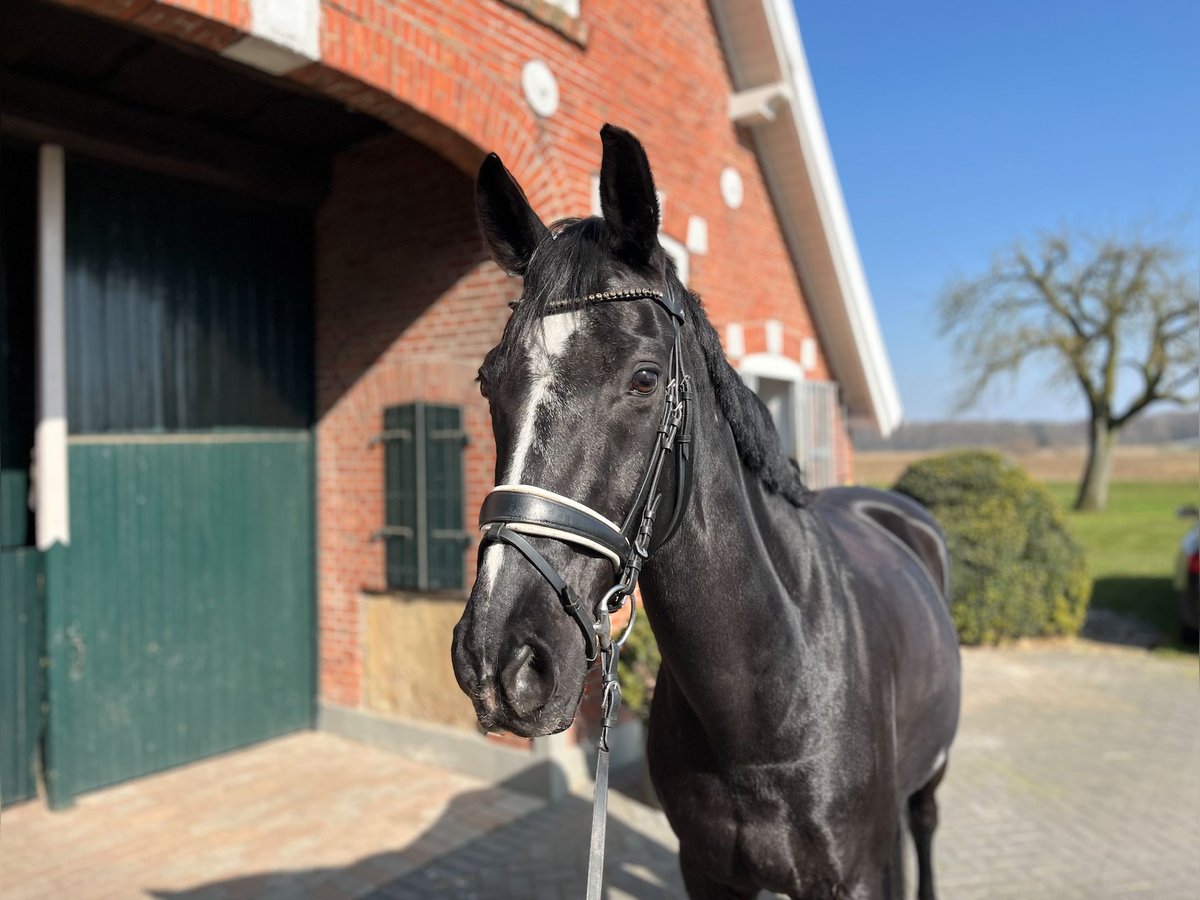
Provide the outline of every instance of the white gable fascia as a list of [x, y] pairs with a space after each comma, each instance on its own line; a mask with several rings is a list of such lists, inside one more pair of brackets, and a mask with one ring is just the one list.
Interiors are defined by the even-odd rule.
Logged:
[[[852, 417], [871, 422], [884, 436], [896, 428], [902, 415], [899, 397], [845, 205], [804, 51], [791, 0], [713, 0], [714, 17], [734, 82], [736, 100], [731, 100], [731, 115], [749, 126], [761, 167], [833, 373]], [[752, 114], [760, 93], [770, 97], [772, 117]]]

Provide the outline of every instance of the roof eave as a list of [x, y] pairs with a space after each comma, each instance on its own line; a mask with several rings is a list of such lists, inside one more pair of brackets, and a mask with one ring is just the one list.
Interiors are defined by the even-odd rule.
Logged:
[[[713, 0], [714, 14], [738, 92], [762, 88], [762, 84], [745, 83], [747, 68], [756, 70], [760, 81], [765, 75], [763, 60], [755, 59], [750, 67], [739, 63], [739, 38], [764, 27], [771, 34], [768, 43], [776, 57], [767, 68], [785, 88], [787, 103], [774, 105], [774, 116], [757, 118], [750, 130], [759, 160], [831, 370], [841, 387], [844, 401], [852, 419], [872, 423], [884, 437], [897, 427], [902, 417], [900, 401], [835, 168], [803, 47], [791, 0]], [[762, 16], [751, 26], [731, 19], [737, 15]]]

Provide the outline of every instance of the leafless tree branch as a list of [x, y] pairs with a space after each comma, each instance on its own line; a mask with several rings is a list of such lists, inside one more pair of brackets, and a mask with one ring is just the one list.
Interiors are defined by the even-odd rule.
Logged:
[[[1042, 236], [1032, 252], [1019, 243], [997, 255], [988, 271], [973, 280], [961, 280], [948, 287], [939, 300], [939, 333], [951, 339], [967, 378], [959, 399], [960, 408], [969, 407], [1000, 375], [1016, 375], [1028, 360], [1039, 357], [1049, 360], [1058, 374], [1077, 383], [1087, 398], [1096, 433], [1113, 433], [1146, 408], [1158, 402], [1192, 403], [1200, 380], [1200, 281], [1188, 256], [1170, 241], [1120, 240], [1112, 237], [1075, 243], [1065, 232]], [[1138, 378], [1137, 388], [1120, 412], [1115, 407], [1121, 373]]]

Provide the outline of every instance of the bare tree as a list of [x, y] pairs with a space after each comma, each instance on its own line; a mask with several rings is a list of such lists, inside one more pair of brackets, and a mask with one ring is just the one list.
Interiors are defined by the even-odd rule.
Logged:
[[[1019, 242], [997, 256], [986, 275], [952, 284], [942, 295], [939, 305], [941, 335], [952, 337], [963, 370], [970, 377], [960, 397], [960, 409], [972, 405], [997, 376], [1016, 373], [1025, 362], [1041, 356], [1053, 365], [1056, 379], [1079, 384], [1087, 400], [1090, 418], [1088, 456], [1074, 508], [1090, 510], [1106, 508], [1114, 443], [1122, 427], [1156, 401], [1195, 404], [1200, 360], [1200, 279], [1179, 247], [1168, 241], [1089, 239], [1075, 245], [1065, 232], [1041, 237], [1032, 253]], [[1118, 408], [1118, 379], [1124, 372], [1136, 380], [1136, 391]]]

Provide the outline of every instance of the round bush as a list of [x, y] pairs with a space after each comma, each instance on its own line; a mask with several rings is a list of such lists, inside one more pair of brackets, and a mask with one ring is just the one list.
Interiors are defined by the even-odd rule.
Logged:
[[946, 533], [951, 557], [953, 618], [963, 644], [993, 643], [1007, 638], [1077, 633], [1083, 624], [1091, 591], [1084, 552], [1070, 531], [1065, 516], [1047, 490], [1019, 467], [994, 452], [960, 450], [915, 462], [902, 474], [893, 489], [922, 503], [933, 513]]

